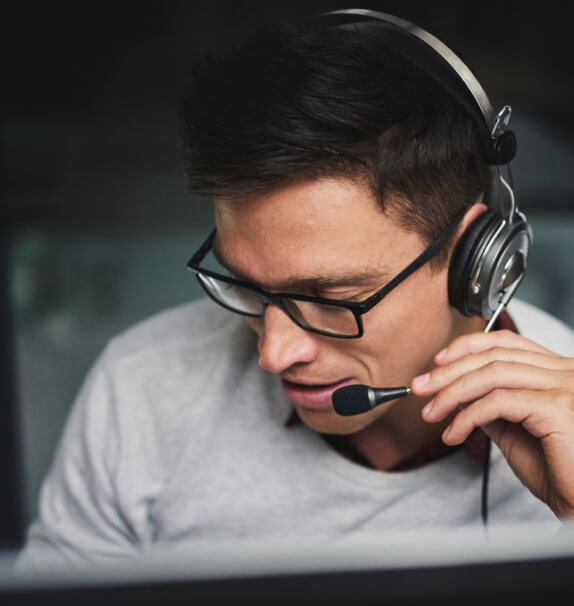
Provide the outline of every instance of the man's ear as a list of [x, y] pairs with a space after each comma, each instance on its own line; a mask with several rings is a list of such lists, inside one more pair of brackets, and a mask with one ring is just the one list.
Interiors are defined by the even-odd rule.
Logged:
[[457, 229], [457, 233], [455, 238], [455, 242], [457, 242], [462, 234], [468, 229], [469, 225], [475, 221], [478, 217], [488, 210], [487, 206], [481, 202], [477, 202], [470, 207], [466, 212], [461, 220], [459, 225]]
[[447, 270], [449, 267], [451, 257], [460, 239], [472, 223], [478, 219], [478, 217], [488, 210], [487, 206], [481, 202], [478, 202], [469, 207], [460, 221], [449, 247], [449, 260], [446, 266]]

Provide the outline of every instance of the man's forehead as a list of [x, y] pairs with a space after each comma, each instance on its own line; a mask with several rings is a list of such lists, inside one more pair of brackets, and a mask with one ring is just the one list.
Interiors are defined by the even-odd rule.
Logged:
[[[354, 259], [343, 257], [337, 259], [331, 258], [329, 263], [315, 262], [318, 260], [301, 258], [298, 264], [296, 258], [292, 258], [287, 262], [283, 254], [278, 252], [275, 256], [272, 251], [267, 250], [265, 256], [257, 259], [245, 258], [234, 249], [226, 246], [226, 238], [217, 232], [213, 247], [214, 255], [219, 263], [235, 277], [244, 281], [257, 283], [261, 288], [288, 290], [306, 290], [312, 288], [322, 288], [348, 286], [376, 286], [387, 279], [391, 273], [388, 262], [379, 258], [376, 264], [368, 263], [360, 254]], [[261, 279], [257, 276], [259, 267], [265, 267], [265, 278]]]

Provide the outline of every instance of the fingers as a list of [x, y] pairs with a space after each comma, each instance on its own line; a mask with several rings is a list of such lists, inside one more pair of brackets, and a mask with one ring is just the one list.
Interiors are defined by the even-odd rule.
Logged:
[[[467, 407], [465, 414], [460, 413], [456, 416], [464, 421], [472, 418], [475, 427], [501, 417], [512, 423], [523, 423], [528, 412], [527, 404], [533, 397], [530, 392], [541, 392], [545, 403], [556, 401], [549, 392], [553, 390], [574, 397], [574, 359], [562, 357], [510, 331], [500, 331], [496, 333], [479, 333], [456, 338], [437, 358], [440, 364], [430, 372], [413, 379], [411, 386], [413, 393], [420, 397], [433, 397], [422, 410], [423, 418], [428, 422], [443, 422], [448, 416]], [[467, 422], [460, 430], [473, 429]], [[480, 409], [480, 414], [470, 412]], [[498, 418], [494, 411], [498, 407]]]
[[[496, 339], [497, 345], [486, 348], [484, 339], [459, 339], [453, 343], [459, 354], [462, 350], [478, 353], [468, 353], [434, 369], [425, 375], [413, 379], [411, 387], [416, 396], [427, 397], [434, 396], [422, 410], [423, 419], [431, 423], [441, 422], [453, 415], [453, 420], [443, 435], [445, 443], [456, 444], [463, 442], [475, 427], [483, 427], [499, 419], [511, 423], [520, 424], [535, 437], [542, 438], [555, 427], [561, 413], [554, 410], [550, 413], [550, 407], [556, 408], [565, 402], [563, 409], [571, 413], [574, 406], [574, 360], [558, 356], [520, 337], [508, 332]], [[553, 422], [552, 427], [543, 421], [546, 414], [551, 414]], [[503, 347], [504, 344], [519, 346], [515, 348]], [[478, 334], [473, 337], [490, 336]]]
[[[440, 390], [434, 398], [423, 408], [423, 417], [429, 422], [441, 421], [462, 405], [478, 400], [492, 391], [499, 389], [506, 390], [549, 390], [559, 387], [562, 379], [560, 372], [518, 362], [496, 360], [463, 374], [444, 387], [437, 380], [432, 390]], [[433, 386], [433, 379], [432, 374], [425, 387]]]
[[[442, 437], [445, 444], [454, 445], [462, 443], [476, 427], [482, 427], [497, 444], [501, 443], [504, 432], [511, 428], [513, 424], [520, 424], [533, 438], [543, 439], [555, 431], [560, 422], [556, 417], [556, 411], [560, 414], [558, 406], [552, 406], [553, 411], [549, 410], [548, 401], [553, 396], [552, 392], [532, 391], [525, 391], [521, 389], [496, 389], [480, 399], [472, 403], [460, 411], [445, 430]], [[567, 409], [564, 409], [563, 420], [566, 421]]]
[[553, 352], [537, 344], [530, 341], [511, 331], [505, 330], [489, 333], [475, 333], [459, 337], [438, 353], [435, 357], [435, 363], [439, 365], [447, 364], [466, 356], [497, 347], [535, 352], [554, 356]]
[[[511, 365], [523, 365], [522, 371], [525, 381], [525, 386], [532, 385], [529, 375], [531, 368], [558, 371], [574, 371], [574, 366], [572, 360], [548, 353], [540, 353], [536, 351], [521, 349], [509, 349], [497, 346], [475, 354], [459, 358], [448, 364], [441, 365], [425, 375], [414, 378], [410, 386], [417, 396], [430, 396], [472, 372], [481, 369], [486, 369], [484, 375], [487, 380], [495, 376], [489, 377], [490, 373], [494, 373], [503, 379], [506, 372], [514, 370]], [[547, 386], [542, 384], [541, 388]]]

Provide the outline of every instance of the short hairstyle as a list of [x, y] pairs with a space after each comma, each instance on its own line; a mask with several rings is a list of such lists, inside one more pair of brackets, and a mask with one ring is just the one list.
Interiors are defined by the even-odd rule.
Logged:
[[[387, 48], [375, 35], [312, 24], [297, 27], [277, 24], [260, 28], [235, 51], [224, 56], [212, 56], [193, 66], [191, 85], [180, 106], [187, 182], [191, 192], [223, 198], [245, 198], [264, 194], [293, 182], [324, 177], [345, 177], [368, 187], [385, 211], [390, 213], [404, 228], [416, 231], [428, 242], [436, 237], [462, 207], [468, 207], [488, 192], [491, 180], [490, 168], [482, 161], [478, 150], [479, 132], [471, 117], [444, 89], [419, 69]], [[440, 265], [447, 258], [448, 251], [436, 260]]]

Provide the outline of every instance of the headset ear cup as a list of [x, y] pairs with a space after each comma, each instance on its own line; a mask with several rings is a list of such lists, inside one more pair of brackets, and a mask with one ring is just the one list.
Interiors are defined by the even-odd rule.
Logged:
[[456, 245], [451, 258], [448, 277], [448, 293], [450, 304], [467, 317], [474, 315], [469, 307], [467, 295], [471, 278], [471, 272], [474, 265], [477, 252], [486, 236], [492, 232], [492, 227], [500, 221], [500, 214], [495, 210], [490, 209], [481, 214], [467, 229], [462, 235]]

